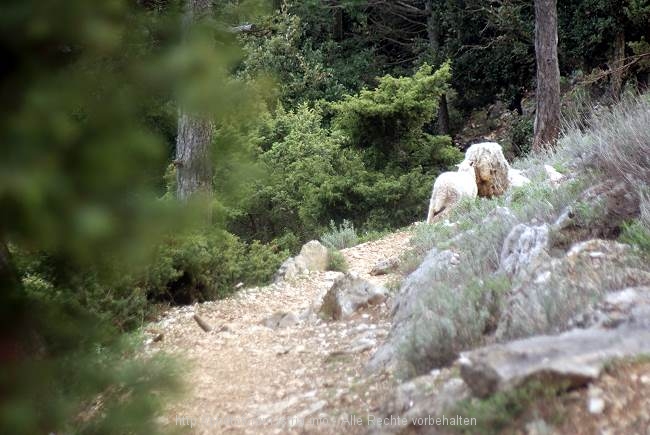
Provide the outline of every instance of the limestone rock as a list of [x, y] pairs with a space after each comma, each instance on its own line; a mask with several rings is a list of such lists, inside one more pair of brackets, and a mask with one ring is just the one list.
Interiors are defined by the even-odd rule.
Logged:
[[549, 165], [544, 165], [544, 168], [548, 178], [551, 182], [552, 184], [557, 185], [561, 182], [564, 177], [561, 173], [559, 173], [556, 169]]
[[278, 283], [284, 280], [293, 280], [299, 276], [308, 273], [308, 271], [304, 264], [295, 257], [291, 257], [284, 261], [276, 273], [274, 277], [274, 282]]
[[537, 336], [504, 344], [493, 345], [462, 354], [460, 359], [461, 375], [474, 394], [479, 397], [486, 397], [496, 392], [509, 390], [533, 379], [568, 382], [569, 386], [578, 386], [583, 385], [597, 378], [603, 369], [612, 359], [637, 356], [650, 352], [650, 330], [630, 323], [613, 330], [593, 329], [577, 329], [558, 335]]
[[298, 324], [300, 321], [297, 315], [291, 312], [287, 313], [283, 312], [276, 312], [276, 313], [262, 321], [261, 324], [271, 329], [280, 329], [289, 327]]
[[320, 311], [325, 317], [335, 320], [345, 319], [349, 317], [360, 308], [380, 303], [384, 301], [386, 297], [386, 291], [383, 287], [378, 287], [352, 273], [349, 273], [337, 279], [324, 296]]
[[299, 256], [308, 271], [326, 271], [328, 264], [328, 253], [327, 248], [318, 241], [312, 240], [304, 245], [301, 249]]
[[391, 258], [377, 262], [370, 272], [370, 275], [375, 276], [381, 275], [385, 275], [391, 273], [397, 269], [398, 265], [398, 258]]
[[644, 311], [650, 309], [650, 286], [643, 286], [639, 287], [632, 287], [617, 291], [612, 292], [606, 295], [603, 300], [596, 304], [587, 308], [582, 312], [570, 320], [569, 325], [571, 327], [589, 328], [589, 327], [612, 328], [617, 327], [621, 324], [633, 318], [641, 319], [650, 317], [643, 314]]
[[[414, 330], [421, 326], [423, 320], [430, 324], [429, 318], [441, 318], [441, 313], [436, 311], [434, 307], [428, 306], [421, 301], [439, 298], [432, 283], [443, 280], [447, 282], [457, 282], [458, 286], [462, 285], [464, 281], [461, 275], [457, 275], [463, 266], [456, 252], [449, 250], [440, 250], [434, 247], [426, 256], [418, 268], [405, 279], [393, 300], [393, 320], [388, 338], [378, 349], [367, 364], [366, 371], [375, 372], [385, 369], [390, 371], [412, 373], [411, 361], [406, 361], [403, 350], [407, 346]], [[512, 225], [517, 224], [517, 219], [509, 209], [504, 207], [498, 207], [485, 218], [479, 227], [489, 227], [497, 222]], [[471, 248], [472, 240], [478, 236], [473, 229], [460, 234], [451, 240], [451, 244], [460, 248], [467, 247]], [[452, 348], [444, 358], [455, 359], [456, 355]], [[423, 354], [423, 358], [428, 358], [429, 356]], [[426, 352], [423, 348], [419, 351]]]
[[439, 251], [433, 248], [427, 255], [416, 271], [407, 277], [395, 298], [393, 308], [393, 322], [389, 336], [385, 343], [378, 349], [369, 362], [367, 368], [368, 372], [374, 372], [391, 365], [397, 364], [397, 355], [396, 351], [403, 343], [412, 324], [417, 321], [417, 309], [420, 299], [431, 289], [430, 282], [442, 273], [448, 270], [455, 255], [451, 250]]
[[605, 407], [605, 402], [603, 398], [601, 397], [590, 397], [588, 401], [588, 412], [591, 414], [600, 414], [604, 411]]
[[326, 271], [328, 264], [328, 253], [327, 248], [317, 241], [313, 240], [303, 245], [300, 252], [296, 257], [292, 257], [286, 260], [279, 268], [274, 277], [274, 282], [278, 283], [284, 280], [293, 280], [300, 276], [308, 273], [312, 271]]
[[[441, 416], [451, 411], [458, 402], [470, 397], [470, 390], [461, 378], [450, 376], [448, 372], [444, 374], [430, 374], [418, 377], [399, 385], [383, 406], [381, 410], [382, 417], [390, 418], [390, 416], [405, 418], [408, 426], [419, 419], [426, 419], [430, 416], [434, 418]], [[372, 429], [368, 432], [374, 435], [402, 433], [406, 430], [405, 425], [394, 424]], [[435, 433], [436, 426], [422, 426], [423, 433]]]
[[508, 178], [510, 187], [521, 187], [525, 185], [530, 183], [532, 181], [528, 177], [524, 176], [521, 170], [518, 170], [513, 168], [509, 168], [508, 173]]
[[541, 264], [550, 260], [547, 250], [549, 243], [549, 227], [546, 225], [536, 226], [532, 227], [524, 224], [518, 224], [510, 233], [504, 242], [501, 254], [500, 265], [501, 269], [511, 278], [515, 277], [519, 278], [533, 270]]
[[571, 319], [602, 298], [608, 293], [631, 287], [650, 285], [650, 273], [644, 270], [642, 261], [634, 258], [628, 246], [612, 241], [596, 239], [576, 244], [563, 258], [553, 258], [541, 265], [534, 265], [524, 273], [526, 277], [512, 289], [504, 306], [496, 332], [496, 338], [500, 341], [525, 337], [537, 334], [557, 333], [568, 329]]

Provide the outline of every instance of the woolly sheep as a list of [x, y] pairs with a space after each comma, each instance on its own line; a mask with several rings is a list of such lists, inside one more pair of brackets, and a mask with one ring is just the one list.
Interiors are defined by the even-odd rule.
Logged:
[[473, 164], [472, 162], [464, 161], [458, 166], [458, 172], [445, 172], [439, 175], [434, 184], [428, 212], [427, 223], [432, 223], [434, 217], [441, 213], [454, 203], [464, 196], [475, 198], [478, 192]]
[[499, 144], [494, 142], [486, 142], [472, 145], [466, 152], [465, 160], [473, 163], [476, 174], [476, 182], [478, 190], [478, 196], [489, 198], [502, 195], [509, 188], [509, 181], [508, 174], [510, 167]]

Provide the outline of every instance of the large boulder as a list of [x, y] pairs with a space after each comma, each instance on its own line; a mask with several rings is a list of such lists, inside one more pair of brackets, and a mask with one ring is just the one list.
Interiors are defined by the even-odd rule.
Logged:
[[302, 247], [300, 252], [296, 257], [292, 257], [286, 260], [280, 267], [274, 276], [274, 282], [280, 282], [284, 280], [291, 280], [295, 279], [299, 276], [314, 271], [325, 271], [328, 266], [329, 256], [327, 248], [319, 242], [314, 240], [307, 243]]
[[348, 273], [338, 278], [324, 296], [320, 309], [320, 314], [329, 319], [336, 320], [340, 320], [348, 318], [361, 308], [382, 303], [386, 298], [386, 291], [383, 287], [379, 287], [367, 281], [352, 273]]
[[393, 321], [390, 333], [387, 339], [372, 357], [366, 368], [370, 372], [376, 372], [384, 369], [395, 372], [410, 371], [410, 369], [404, 367], [403, 357], [397, 353], [403, 348], [409, 339], [409, 335], [421, 317], [427, 315], [427, 307], [420, 302], [431, 292], [431, 282], [454, 267], [453, 263], [455, 258], [453, 251], [449, 250], [440, 251], [433, 248], [427, 255], [417, 270], [406, 278], [394, 300], [392, 317]]
[[290, 257], [282, 263], [278, 270], [274, 276], [274, 282], [278, 283], [285, 280], [289, 280], [290, 281], [296, 279], [298, 276], [306, 274], [309, 272], [304, 263], [299, 257]]
[[313, 240], [303, 245], [298, 257], [309, 271], [326, 271], [328, 264], [328, 249], [318, 241]]
[[650, 353], [650, 330], [648, 326], [648, 309], [641, 320], [624, 324], [616, 329], [577, 329], [558, 335], [537, 336], [504, 344], [497, 344], [462, 354], [460, 359], [461, 375], [474, 394], [479, 397], [486, 397], [499, 391], [506, 391], [519, 386], [531, 380], [550, 381], [557, 381], [569, 387], [583, 385], [599, 377], [602, 371], [613, 359], [640, 356]]
[[490, 198], [502, 195], [510, 187], [510, 181], [509, 177], [510, 167], [503, 153], [502, 147], [498, 143], [492, 142], [485, 142], [472, 145], [467, 151], [465, 156], [465, 160], [473, 163], [475, 170], [477, 186], [478, 186], [478, 196]]

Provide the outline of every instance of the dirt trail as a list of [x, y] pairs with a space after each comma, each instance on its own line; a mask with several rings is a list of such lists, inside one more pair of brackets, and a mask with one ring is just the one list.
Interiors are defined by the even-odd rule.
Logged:
[[[148, 341], [146, 347], [148, 352], [163, 351], [179, 355], [188, 363], [182, 380], [188, 390], [182, 400], [172, 405], [160, 419], [161, 424], [183, 427], [182, 432], [202, 434], [225, 433], [363, 433], [367, 428], [364, 419], [376, 412], [382, 398], [390, 391], [392, 380], [384, 376], [370, 379], [363, 375], [363, 367], [374, 350], [383, 342], [390, 328], [389, 304], [382, 304], [360, 312], [347, 321], [325, 322], [312, 312], [311, 307], [329, 288], [339, 274], [335, 272], [310, 273], [291, 283], [284, 282], [261, 288], [245, 289], [229, 299], [172, 309], [158, 322], [147, 328]], [[411, 232], [404, 231], [342, 251], [351, 271], [379, 285], [384, 285], [396, 276], [370, 276], [369, 272], [378, 261], [396, 257], [408, 249]], [[272, 330], [260, 323], [277, 312], [292, 312], [301, 319], [299, 323], [285, 328]], [[215, 329], [205, 334], [191, 318], [196, 312]], [[344, 427], [331, 425], [333, 421], [355, 423]], [[154, 343], [151, 337], [161, 333], [164, 339]]]

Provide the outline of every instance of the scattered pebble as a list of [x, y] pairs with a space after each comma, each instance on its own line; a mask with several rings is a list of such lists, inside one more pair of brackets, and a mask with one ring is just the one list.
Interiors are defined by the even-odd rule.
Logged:
[[605, 407], [605, 400], [600, 397], [591, 397], [588, 402], [588, 409], [589, 413], [594, 414], [600, 414], [604, 411]]

